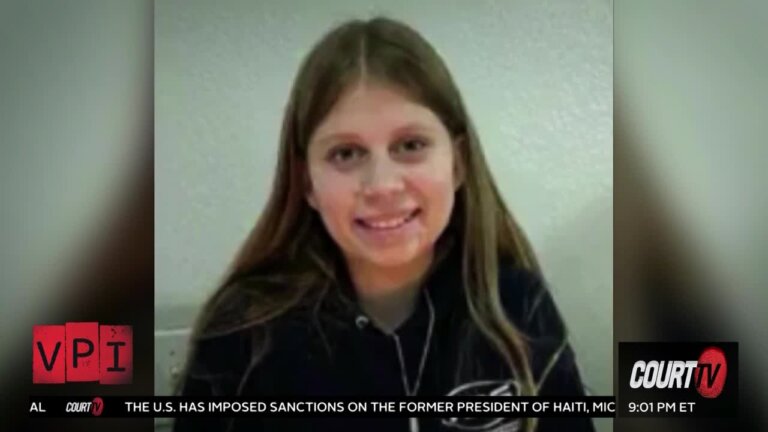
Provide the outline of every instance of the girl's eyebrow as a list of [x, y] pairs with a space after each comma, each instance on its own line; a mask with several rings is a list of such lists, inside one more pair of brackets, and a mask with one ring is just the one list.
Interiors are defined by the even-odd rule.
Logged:
[[428, 132], [432, 132], [433, 128], [427, 125], [423, 124], [419, 122], [410, 122], [396, 129], [393, 133], [394, 136], [400, 136], [405, 135], [411, 133], [416, 133], [420, 132], [423, 133]]
[[[321, 136], [315, 139], [315, 141], [320, 146], [341, 142], [347, 143], [350, 142], [361, 142], [362, 139], [358, 133], [342, 131], [340, 132], [332, 132]], [[428, 133], [434, 130], [431, 126], [418, 122], [409, 122], [393, 130], [391, 135], [394, 137], [400, 137], [412, 133]]]
[[360, 137], [358, 134], [351, 132], [334, 132], [321, 136], [314, 141], [319, 145], [324, 145], [331, 144], [339, 142], [357, 142], [361, 141]]

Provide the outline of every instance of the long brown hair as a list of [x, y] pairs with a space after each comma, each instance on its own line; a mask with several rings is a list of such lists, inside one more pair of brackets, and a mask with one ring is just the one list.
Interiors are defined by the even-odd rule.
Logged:
[[[340, 25], [324, 36], [304, 60], [295, 80], [285, 112], [280, 141], [279, 158], [270, 197], [254, 229], [249, 235], [220, 286], [206, 304], [193, 330], [192, 341], [271, 321], [300, 303], [318, 301], [316, 293], [331, 289], [339, 279], [336, 263], [340, 254], [316, 214], [306, 201], [308, 178], [306, 159], [309, 138], [347, 86], [363, 78], [399, 87], [438, 116], [454, 139], [463, 180], [458, 190], [449, 226], [456, 234], [455, 246], [460, 248], [465, 296], [473, 323], [501, 354], [526, 395], [534, 395], [536, 391], [524, 337], [506, 317], [500, 301], [498, 282], [499, 258], [510, 260], [518, 266], [538, 273], [538, 266], [528, 242], [501, 198], [487, 165], [476, 133], [458, 90], [445, 64], [432, 46], [408, 26], [388, 18], [376, 18], [368, 21], [355, 20]], [[242, 304], [245, 297], [246, 309], [240, 313], [231, 313], [236, 303]], [[247, 278], [248, 284], [238, 283]]]

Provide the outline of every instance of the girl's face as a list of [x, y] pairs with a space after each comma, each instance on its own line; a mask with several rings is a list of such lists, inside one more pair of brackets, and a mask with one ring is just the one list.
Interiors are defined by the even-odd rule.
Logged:
[[431, 110], [414, 102], [394, 88], [362, 82], [348, 88], [312, 135], [308, 149], [308, 166], [311, 183], [307, 197], [311, 206], [319, 212], [328, 231], [350, 263], [386, 267], [402, 266], [431, 256], [434, 244], [448, 223], [454, 204], [454, 193], [459, 184], [454, 163], [454, 145], [447, 129]]

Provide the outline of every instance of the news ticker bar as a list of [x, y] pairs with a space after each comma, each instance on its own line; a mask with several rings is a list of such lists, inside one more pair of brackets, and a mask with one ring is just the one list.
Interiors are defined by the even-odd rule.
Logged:
[[147, 397], [130, 397], [108, 396], [100, 397], [32, 396], [30, 400], [29, 417], [153, 417], [157, 418], [194, 417], [349, 417], [477, 417], [615, 417], [616, 398], [612, 396], [556, 397], [455, 397], [451, 396], [427, 397], [280, 398], [151, 396]]

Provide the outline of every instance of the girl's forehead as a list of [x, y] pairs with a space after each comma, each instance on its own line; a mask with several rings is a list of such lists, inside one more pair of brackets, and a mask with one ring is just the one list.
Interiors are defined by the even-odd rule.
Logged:
[[342, 91], [337, 101], [331, 109], [331, 112], [344, 113], [351, 111], [355, 112], [364, 109], [375, 111], [378, 108], [388, 108], [394, 105], [400, 107], [405, 106], [418, 105], [417, 101], [404, 90], [393, 85], [386, 84], [375, 81], [367, 80], [359, 80]]
[[388, 133], [417, 130], [430, 131], [440, 128], [441, 122], [431, 110], [410, 97], [403, 91], [392, 86], [366, 82], [351, 86], [343, 92], [328, 114], [319, 125], [313, 136], [313, 141], [323, 141], [332, 135], [355, 133]]

